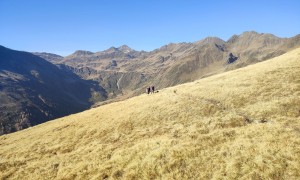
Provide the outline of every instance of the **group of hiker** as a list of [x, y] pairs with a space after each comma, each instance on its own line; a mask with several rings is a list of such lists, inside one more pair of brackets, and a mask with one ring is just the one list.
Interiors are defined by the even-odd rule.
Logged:
[[154, 86], [150, 86], [146, 88], [146, 93], [148, 94], [155, 93], [155, 87]]

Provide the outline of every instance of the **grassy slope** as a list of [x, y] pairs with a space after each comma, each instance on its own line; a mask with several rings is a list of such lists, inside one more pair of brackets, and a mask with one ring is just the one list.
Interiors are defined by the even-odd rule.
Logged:
[[140, 179], [158, 178], [171, 179], [210, 178], [251, 179], [295, 179], [300, 178], [300, 48], [276, 58], [240, 69], [193, 82], [162, 90], [154, 95], [142, 95], [120, 102], [110, 104], [43, 124], [18, 132], [0, 137], [0, 177], [23, 178], [81, 178], [113, 179], [117, 178]]

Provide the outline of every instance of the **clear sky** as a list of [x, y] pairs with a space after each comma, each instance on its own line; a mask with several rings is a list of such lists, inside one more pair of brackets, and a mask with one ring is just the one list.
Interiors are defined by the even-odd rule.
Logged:
[[204, 1], [200, 0], [68, 0], [0, 0], [0, 45], [14, 49], [35, 52], [50, 52], [62, 55], [66, 55], [70, 54], [76, 50], [87, 50], [95, 52], [106, 49], [112, 46], [117, 47], [121, 45], [126, 44], [136, 50], [144, 50], [149, 51], [171, 42], [193, 42], [204, 38], [208, 36], [216, 36], [226, 40], [234, 34], [240, 34], [245, 31], [253, 30], [262, 33], [271, 33], [280, 37], [290, 37], [300, 33], [300, 0], [208, 0]]

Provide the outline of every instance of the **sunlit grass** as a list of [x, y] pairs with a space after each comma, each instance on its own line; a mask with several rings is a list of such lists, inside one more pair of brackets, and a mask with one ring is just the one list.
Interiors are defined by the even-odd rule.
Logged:
[[274, 59], [229, 72], [174, 87], [163, 89], [159, 93], [148, 95], [144, 94], [121, 102], [109, 104], [80, 113], [62, 118], [18, 132], [0, 137], [0, 175], [2, 179], [8, 178], [21, 179], [75, 179], [160, 179], [299, 179], [300, 173], [300, 48]]

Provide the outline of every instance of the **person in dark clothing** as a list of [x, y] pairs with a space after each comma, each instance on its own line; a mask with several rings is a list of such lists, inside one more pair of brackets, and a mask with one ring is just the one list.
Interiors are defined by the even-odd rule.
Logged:
[[155, 93], [155, 87], [153, 86], [151, 87], [152, 93]]
[[150, 94], [151, 90], [150, 85], [146, 90], [147, 94]]

